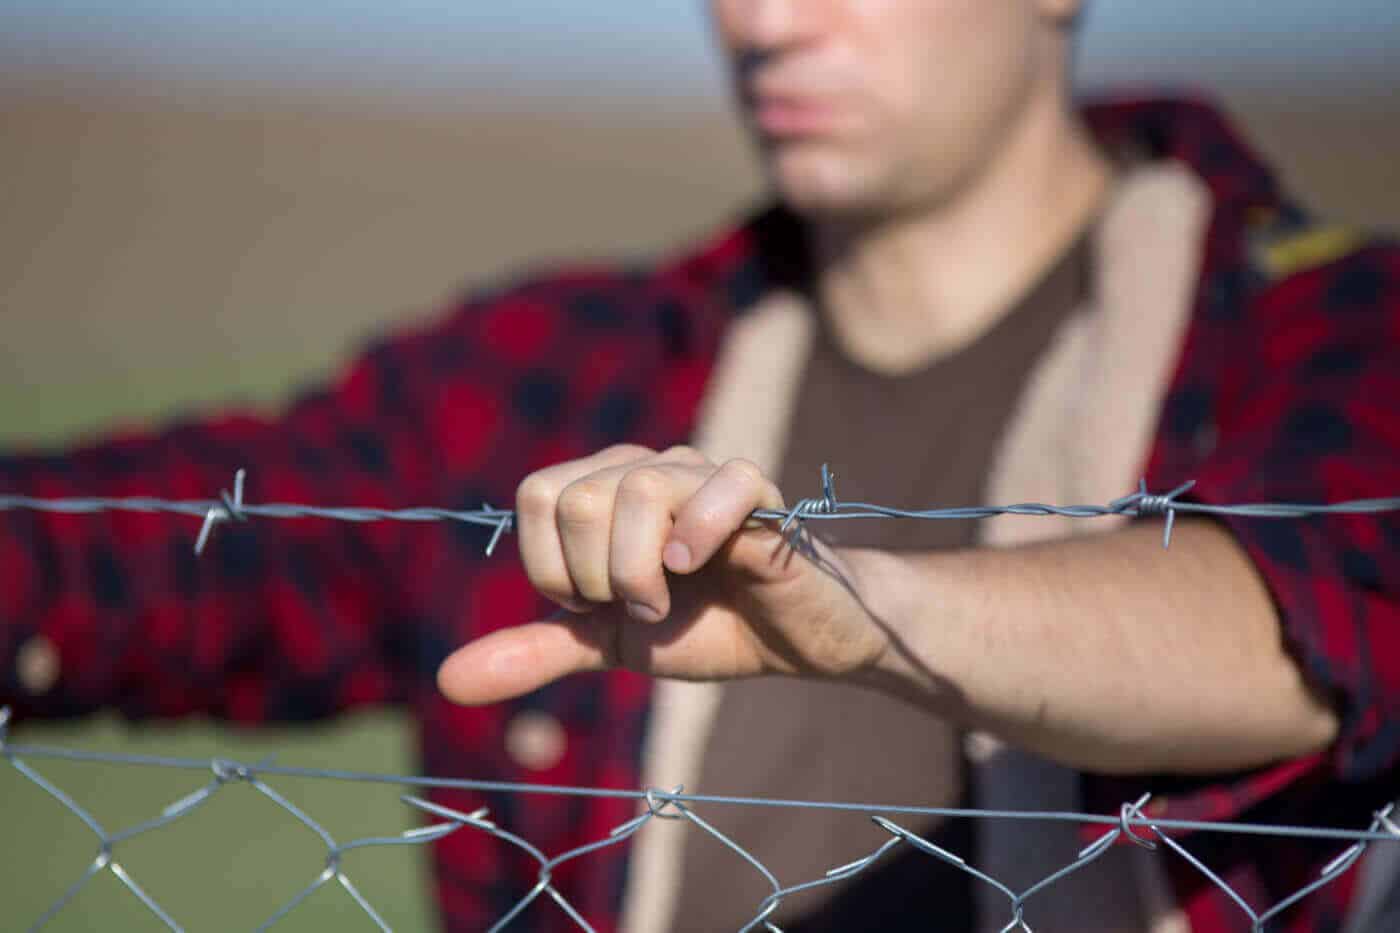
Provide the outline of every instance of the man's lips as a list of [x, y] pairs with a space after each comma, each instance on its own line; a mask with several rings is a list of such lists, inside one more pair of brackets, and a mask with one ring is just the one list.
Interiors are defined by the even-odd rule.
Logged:
[[810, 98], [773, 95], [753, 96], [748, 103], [755, 126], [766, 135], [781, 137], [812, 135], [828, 132], [838, 125], [838, 113], [830, 104]]

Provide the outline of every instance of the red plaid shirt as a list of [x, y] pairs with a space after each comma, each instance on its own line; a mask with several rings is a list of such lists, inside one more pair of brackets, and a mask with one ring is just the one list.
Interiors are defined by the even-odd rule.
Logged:
[[[108, 706], [134, 719], [204, 713], [245, 723], [319, 718], [365, 704], [408, 703], [419, 722], [424, 766], [433, 775], [635, 789], [650, 685], [628, 673], [573, 677], [519, 700], [481, 709], [456, 708], [439, 698], [432, 675], [446, 652], [468, 639], [546, 612], [513, 559], [482, 556], [490, 529], [472, 526], [253, 521], [222, 526], [202, 559], [191, 554], [192, 521], [168, 516], [0, 514], [0, 699], [22, 716], [73, 716]], [[516, 483], [530, 471], [625, 440], [660, 448], [687, 440], [726, 325], [776, 282], [802, 276], [799, 229], [791, 216], [772, 210], [687, 256], [644, 269], [581, 268], [469, 298], [423, 327], [378, 341], [334, 384], [304, 395], [275, 420], [233, 415], [189, 421], [56, 454], [0, 457], [0, 490], [48, 497], [152, 495], [206, 499], [247, 466], [249, 500], [390, 506], [512, 504]], [[1104, 144], [1190, 164], [1215, 197], [1195, 309], [1146, 472], [1155, 490], [1194, 477], [1197, 501], [1323, 501], [1394, 494], [1400, 487], [1400, 249], [1321, 235], [1279, 191], [1267, 171], [1208, 108], [1181, 101], [1132, 101], [1088, 110]], [[1090, 780], [1091, 797], [1106, 811], [1150, 788], [1160, 816], [1359, 826], [1400, 786], [1400, 522], [1386, 516], [1228, 522], [1275, 596], [1288, 642], [1308, 675], [1337, 699], [1343, 734], [1327, 753], [1252, 772], [1199, 779]], [[437, 845], [438, 896], [447, 927], [485, 929], [534, 885], [535, 863], [484, 834], [461, 830]], [[1259, 910], [1309, 882], [1338, 849], [1265, 838], [1199, 834], [1186, 843]], [[436, 799], [466, 811], [481, 805], [549, 854], [600, 839], [635, 812], [630, 801], [537, 797], [521, 807], [506, 794], [438, 793]], [[556, 885], [601, 931], [614, 929], [625, 875], [624, 851], [611, 847], [559, 869]], [[567, 751], [548, 771], [527, 771], [506, 753], [506, 724], [525, 710], [547, 711], [564, 725]], [[1248, 930], [1246, 917], [1219, 889], [1174, 858], [1172, 879], [1197, 933]], [[1273, 930], [1339, 930], [1355, 873], [1291, 908]], [[23, 645], [40, 636], [56, 647], [62, 674], [49, 691], [27, 694], [15, 665]], [[518, 920], [521, 930], [566, 929], [563, 912], [538, 905]]]

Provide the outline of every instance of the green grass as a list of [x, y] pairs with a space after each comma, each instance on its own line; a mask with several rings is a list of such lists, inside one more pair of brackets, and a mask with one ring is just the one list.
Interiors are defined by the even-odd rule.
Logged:
[[[256, 926], [316, 877], [325, 864], [325, 846], [315, 834], [247, 784], [229, 784], [179, 821], [119, 844], [116, 853], [121, 865], [180, 924], [191, 930], [246, 930]], [[80, 725], [25, 727], [14, 739], [28, 743], [154, 755], [259, 761], [271, 756], [288, 765], [404, 773], [412, 764], [400, 716], [382, 712], [312, 728], [235, 731], [202, 724], [133, 727], [110, 717]], [[26, 928], [83, 873], [97, 852], [97, 837], [76, 817], [14, 769], [0, 768], [0, 819], [4, 826], [5, 870], [0, 873], [1, 928]], [[143, 822], [211, 779], [208, 772], [35, 759], [27, 763], [89, 811], [110, 833]], [[395, 834], [418, 822], [392, 786], [271, 777], [267, 782], [326, 828], [338, 841]], [[397, 929], [422, 929], [432, 924], [425, 888], [425, 853], [417, 845], [351, 852], [343, 863], [347, 875], [388, 922]], [[116, 878], [105, 872], [93, 878], [47, 930], [150, 930], [160, 924]], [[288, 929], [374, 929], [343, 889], [332, 883], [301, 905], [286, 919]]]
[[[256, 926], [319, 874], [325, 863], [325, 846], [312, 832], [246, 784], [224, 786], [209, 802], [172, 824], [118, 845], [119, 864], [181, 924], [190, 930], [245, 930]], [[135, 727], [110, 716], [74, 724], [28, 724], [12, 733], [13, 741], [95, 750], [184, 757], [258, 761], [271, 756], [284, 765], [397, 773], [417, 771], [403, 714], [385, 710], [310, 727], [233, 730], [201, 722]], [[88, 434], [113, 419], [131, 423], [231, 396], [255, 401], [275, 399], [307, 376], [305, 366], [260, 364], [255, 373], [215, 360], [206, 366], [166, 370], [141, 384], [85, 383], [74, 373], [58, 374], [40, 390], [31, 385], [0, 385], [0, 451], [16, 439], [57, 443], [77, 432]], [[85, 871], [97, 853], [97, 838], [76, 816], [9, 766], [0, 761], [0, 929], [26, 929]], [[114, 832], [150, 819], [212, 777], [200, 772], [35, 759], [30, 764]], [[420, 822], [391, 786], [282, 778], [268, 782], [323, 825], [338, 841], [394, 834]], [[415, 930], [433, 926], [424, 851], [415, 845], [351, 852], [343, 862], [347, 874], [393, 928]], [[110, 872], [101, 872], [45, 928], [61, 931], [158, 929], [157, 920]], [[373, 929], [342, 887], [332, 883], [301, 904], [279, 929]]]

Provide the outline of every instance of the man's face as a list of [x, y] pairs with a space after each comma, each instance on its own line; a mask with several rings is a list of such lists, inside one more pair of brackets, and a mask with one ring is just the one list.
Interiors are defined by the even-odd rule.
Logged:
[[717, 31], [730, 60], [743, 115], [758, 140], [766, 171], [778, 195], [793, 208], [808, 215], [884, 217], [937, 204], [953, 196], [1004, 139], [1034, 93], [1058, 92], [1063, 68], [1058, 23], [1075, 4], [1066, 0], [710, 0]]

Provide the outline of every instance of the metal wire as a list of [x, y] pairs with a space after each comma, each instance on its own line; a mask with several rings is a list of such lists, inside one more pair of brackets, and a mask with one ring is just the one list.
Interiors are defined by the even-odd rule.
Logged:
[[[888, 518], [928, 520], [973, 520], [1005, 515], [1058, 516], [1089, 518], [1117, 515], [1165, 518], [1163, 546], [1168, 548], [1177, 513], [1260, 518], [1294, 518], [1332, 514], [1371, 514], [1400, 511], [1400, 496], [1352, 500], [1321, 504], [1282, 503], [1208, 504], [1178, 500], [1195, 485], [1191, 480], [1163, 494], [1149, 493], [1144, 479], [1135, 491], [1103, 505], [1053, 505], [1041, 503], [1021, 503], [999, 506], [947, 507], [911, 510], [863, 502], [840, 502], [834, 496], [834, 476], [824, 463], [821, 473], [822, 497], [801, 499], [789, 510], [757, 509], [749, 517], [781, 522], [780, 529], [786, 533], [797, 523], [813, 520]], [[195, 544], [195, 554], [202, 553], [214, 529], [221, 523], [246, 520], [253, 517], [281, 519], [315, 518], [346, 522], [458, 522], [494, 528], [485, 553], [490, 556], [504, 534], [513, 529], [515, 512], [485, 505], [473, 511], [430, 507], [401, 508], [331, 507], [289, 503], [249, 503], [244, 500], [245, 470], [236, 471], [233, 492], [222, 491], [216, 500], [172, 500], [155, 497], [95, 497], [43, 498], [21, 495], [0, 495], [0, 512], [21, 510], [63, 514], [89, 514], [111, 512], [163, 513], [204, 517]]]
[[[111, 753], [11, 742], [8, 735], [9, 709], [0, 709], [0, 758], [82, 821], [97, 839], [97, 853], [72, 884], [29, 927], [45, 927], [99, 872], [108, 871], [167, 929], [183, 928], [119, 863], [116, 848], [136, 836], [155, 833], [199, 809], [230, 784], [245, 783], [316, 835], [326, 849], [324, 864], [308, 883], [258, 927], [263, 930], [281, 921], [319, 889], [335, 881], [359, 910], [382, 931], [390, 927], [345, 873], [344, 853], [360, 848], [425, 845], [460, 831], [484, 832], [524, 852], [538, 864], [536, 884], [488, 929], [502, 931], [543, 896], [556, 905], [579, 930], [594, 929], [552, 882], [559, 866], [605, 847], [623, 844], [654, 819], [681, 821], [715, 838], [754, 869], [771, 888], [739, 933], [757, 929], [782, 933], [772, 918], [787, 896], [860, 875], [901, 845], [955, 867], [1007, 897], [1006, 933], [1032, 930], [1024, 913], [1028, 900], [1067, 876], [1087, 869], [1121, 839], [1149, 848], [1164, 847], [1221, 889], [1245, 915], [1255, 933], [1295, 904], [1348, 872], [1372, 843], [1400, 843], [1393, 803], [1376, 810], [1367, 828], [1316, 827], [1150, 819], [1142, 813], [1149, 796], [1123, 804], [1117, 816], [1063, 811], [1001, 811], [685, 794], [682, 789], [621, 790], [353, 772], [233, 761]], [[402, 833], [338, 842], [322, 824], [269, 785], [269, 778], [297, 778], [439, 789], [637, 800], [641, 812], [594, 842], [551, 857], [489, 817], [485, 808], [467, 814], [409, 793], [399, 799], [433, 821]], [[789, 510], [756, 510], [751, 517], [778, 521], [784, 533], [809, 520], [891, 518], [934, 520], [982, 519], [1000, 515], [1165, 517], [1163, 545], [1169, 547], [1175, 516], [1180, 513], [1276, 518], [1400, 511], [1400, 496], [1311, 505], [1286, 503], [1211, 505], [1178, 500], [1193, 484], [1187, 482], [1164, 494], [1150, 494], [1144, 481], [1135, 492], [1102, 505], [1055, 506], [1040, 503], [908, 510], [861, 502], [838, 502], [830, 469], [822, 466], [821, 497], [801, 499]], [[821, 877], [784, 885], [759, 860], [700, 816], [696, 808], [719, 806], [777, 807], [797, 811], [824, 809], [866, 816], [890, 836], [865, 857], [831, 869]], [[0, 511], [23, 510], [63, 514], [114, 512], [168, 513], [203, 518], [194, 549], [202, 553], [218, 524], [255, 518], [317, 518], [338, 521], [460, 522], [493, 528], [485, 553], [492, 554], [501, 537], [513, 528], [514, 512], [485, 505], [480, 509], [327, 507], [285, 503], [251, 504], [244, 500], [245, 471], [237, 471], [233, 488], [213, 500], [173, 500], [151, 497], [50, 499], [0, 494]], [[1079, 852], [1076, 859], [1020, 892], [890, 819], [902, 816], [1068, 822], [1106, 827], [1102, 835]], [[1171, 834], [1214, 832], [1329, 840], [1348, 844], [1311, 882], [1270, 906], [1252, 905]], [[30, 763], [43, 759], [203, 772], [211, 776], [150, 819], [113, 833]]]
[[[537, 901], [547, 898], [581, 931], [595, 929], [552, 883], [558, 867], [606, 847], [623, 844], [654, 819], [681, 821], [717, 840], [754, 869], [772, 889], [755, 907], [741, 933], [759, 929], [782, 933], [772, 917], [788, 896], [848, 879], [868, 870], [897, 847], [911, 848], [956, 867], [1007, 898], [1007, 930], [1031, 931], [1025, 905], [1039, 893], [1073, 873], [1086, 870], [1121, 839], [1150, 848], [1161, 845], [1220, 887], [1258, 931], [1299, 901], [1348, 872], [1373, 842], [1400, 843], [1393, 803], [1376, 810], [1367, 828], [1315, 827], [1151, 819], [1143, 814], [1149, 795], [1124, 804], [1117, 816], [1063, 811], [999, 811], [685, 794], [682, 788], [631, 791], [341, 771], [211, 759], [176, 758], [97, 752], [9, 741], [6, 729], [10, 711], [0, 709], [0, 755], [20, 776], [34, 784], [82, 821], [96, 837], [96, 854], [72, 884], [29, 927], [38, 930], [60, 913], [99, 872], [108, 871], [167, 929], [184, 929], [119, 863], [117, 847], [136, 836], [157, 832], [208, 804], [226, 786], [245, 783], [313, 833], [325, 847], [325, 860], [309, 883], [273, 912], [257, 929], [264, 930], [282, 921], [317, 890], [335, 881], [353, 904], [382, 931], [390, 926], [345, 873], [343, 855], [358, 848], [427, 845], [459, 831], [483, 832], [527, 854], [538, 866], [535, 885], [488, 927], [491, 932], [504, 930]], [[466, 813], [406, 792], [399, 799], [431, 822], [399, 833], [340, 842], [315, 818], [275, 789], [268, 781], [280, 778], [537, 795], [621, 798], [637, 800], [640, 812], [597, 840], [551, 857], [491, 818], [485, 808]], [[870, 819], [891, 836], [868, 855], [826, 871], [821, 877], [783, 884], [767, 867], [700, 815], [699, 808], [722, 806], [777, 807], [797, 811], [827, 808]], [[1075, 860], [1019, 892], [889, 817], [893, 816], [1070, 822], [1105, 828], [1102, 834], [1079, 852]], [[1331, 840], [1347, 845], [1310, 883], [1270, 906], [1251, 905], [1170, 833], [1220, 832]], [[30, 763], [45, 759], [205, 773], [203, 782], [144, 822], [113, 833]]]

